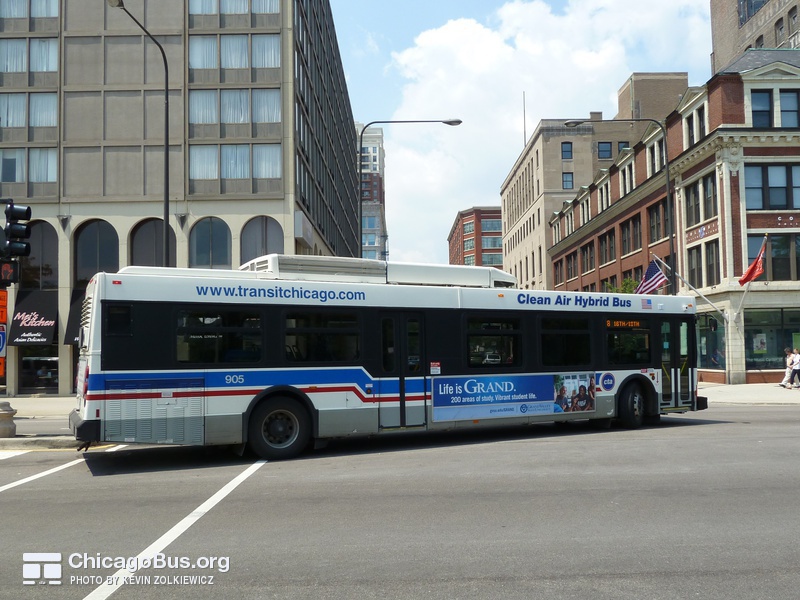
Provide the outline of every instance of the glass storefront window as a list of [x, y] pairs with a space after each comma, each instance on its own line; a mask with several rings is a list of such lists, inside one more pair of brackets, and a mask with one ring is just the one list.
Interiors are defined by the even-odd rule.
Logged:
[[745, 334], [745, 364], [747, 370], [770, 369], [785, 369], [785, 355], [783, 351], [785, 347], [800, 347], [800, 311], [785, 309], [749, 309], [744, 312]]
[[717, 312], [698, 316], [698, 355], [699, 367], [705, 369], [713, 369], [724, 370], [726, 361], [725, 352], [725, 321]]

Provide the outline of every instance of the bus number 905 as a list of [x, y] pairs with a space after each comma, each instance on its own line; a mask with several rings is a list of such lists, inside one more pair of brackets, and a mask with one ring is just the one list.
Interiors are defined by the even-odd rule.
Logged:
[[240, 384], [244, 383], [244, 375], [225, 375], [225, 384]]

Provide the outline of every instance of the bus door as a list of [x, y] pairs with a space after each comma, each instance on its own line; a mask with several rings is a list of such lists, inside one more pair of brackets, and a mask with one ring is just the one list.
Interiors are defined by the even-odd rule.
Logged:
[[662, 396], [660, 406], [661, 412], [689, 410], [693, 405], [695, 394], [695, 374], [693, 366], [695, 363], [694, 316], [676, 316], [663, 319], [661, 326], [661, 358]]
[[423, 318], [419, 312], [381, 312], [380, 318], [381, 334], [381, 376], [378, 384], [379, 404], [379, 423], [381, 428], [397, 428], [422, 426], [426, 424], [426, 400], [427, 382], [423, 367], [425, 358], [423, 354], [424, 344]]

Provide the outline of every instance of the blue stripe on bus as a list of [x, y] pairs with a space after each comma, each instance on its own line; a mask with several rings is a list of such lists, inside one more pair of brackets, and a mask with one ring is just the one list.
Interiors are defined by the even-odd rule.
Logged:
[[[351, 384], [364, 391], [370, 386], [379, 394], [399, 394], [399, 381], [397, 377], [378, 379], [372, 379], [362, 368], [328, 369], [254, 370], [211, 371], [144, 373], [129, 372], [117, 373], [89, 374], [88, 391], [93, 392], [112, 390], [158, 389], [163, 390], [202, 387], [212, 388], [269, 387], [279, 385], [302, 386]], [[405, 383], [405, 393], [425, 393], [426, 387], [424, 378], [406, 378]], [[230, 377], [244, 377], [232, 383]]]

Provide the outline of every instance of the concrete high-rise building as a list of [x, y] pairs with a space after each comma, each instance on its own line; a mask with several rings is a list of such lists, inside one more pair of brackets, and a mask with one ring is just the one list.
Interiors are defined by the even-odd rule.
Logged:
[[449, 256], [449, 264], [458, 265], [485, 266], [493, 266], [501, 269], [503, 264], [502, 239], [502, 220], [500, 206], [483, 206], [460, 211], [456, 217], [448, 236]]
[[800, 21], [798, 21], [798, 0], [710, 0], [712, 41], [712, 72], [716, 73], [727, 67], [743, 53], [750, 48], [781, 48], [788, 49], [800, 47]]
[[358, 153], [360, 161], [360, 184], [362, 256], [363, 258], [388, 260], [388, 234], [386, 226], [384, 174], [385, 160], [383, 129], [379, 127], [370, 127], [365, 130], [363, 124], [355, 122], [356, 131], [362, 144]]
[[[516, 276], [520, 286], [526, 289], [553, 289], [552, 271], [547, 252], [552, 243], [548, 223], [552, 214], [560, 209], [565, 202], [571, 202], [582, 187], [588, 185], [599, 171], [610, 168], [621, 152], [626, 152], [645, 130], [647, 123], [623, 121], [587, 123], [576, 128], [565, 127], [566, 118], [541, 120], [501, 187], [504, 258], [504, 270]], [[645, 118], [662, 119], [672, 110], [688, 87], [687, 73], [633, 73], [619, 90], [617, 119]], [[603, 119], [602, 112], [591, 112], [587, 120], [598, 121]]]
[[[167, 201], [169, 265], [184, 267], [232, 268], [265, 253], [358, 255], [358, 190], [353, 119], [330, 7], [328, 1], [255, 0], [174, 2], [161, 0], [127, 0], [126, 7], [163, 46], [169, 79], [158, 47], [125, 12], [99, 0], [3, 0], [0, 8], [0, 195], [33, 208], [31, 256], [21, 261], [21, 282], [11, 289], [7, 386], [9, 394], [32, 392], [71, 393], [74, 379], [75, 341], [80, 300], [89, 278], [97, 271], [114, 272], [127, 265], [161, 265], [163, 252], [165, 86], [169, 104]], [[46, 364], [47, 378], [35, 375]]]

